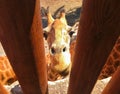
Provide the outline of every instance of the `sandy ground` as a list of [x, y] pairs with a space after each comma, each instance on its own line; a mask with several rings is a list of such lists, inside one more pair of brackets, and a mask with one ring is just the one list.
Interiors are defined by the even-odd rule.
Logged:
[[77, 7], [81, 7], [82, 5], [82, 0], [41, 0], [41, 4], [40, 2], [41, 7], [45, 7], [45, 8], [49, 6], [50, 7], [50, 11], [52, 12], [52, 15], [56, 10], [62, 6], [65, 6], [65, 10], [67, 11], [73, 8]]
[[[48, 88], [49, 94], [67, 94], [69, 80], [68, 76], [66, 79], [64, 79], [53, 82], [48, 81]], [[98, 80], [95, 86], [94, 87], [93, 92], [92, 90], [91, 94], [101, 94], [104, 88], [107, 84], [111, 78], [111, 77], [101, 80]], [[16, 86], [16, 90], [17, 89], [19, 93], [18, 94], [23, 94], [21, 91], [21, 89], [19, 85], [17, 84], [19, 84], [17, 80], [16, 82], [15, 82], [10, 86], [5, 86], [5, 87], [10, 93], [11, 94], [17, 94], [17, 93], [13, 93], [9, 91], [12, 89], [10, 88], [14, 88], [14, 91], [15, 92], [15, 88], [14, 87]]]

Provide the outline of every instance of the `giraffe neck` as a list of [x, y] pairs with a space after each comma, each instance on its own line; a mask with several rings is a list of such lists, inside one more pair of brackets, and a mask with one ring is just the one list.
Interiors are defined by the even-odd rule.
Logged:
[[2, 84], [1, 82], [0, 85], [0, 94], [9, 94], [7, 90], [6, 90]]
[[107, 60], [105, 66], [104, 64], [103, 70], [102, 70], [100, 75], [99, 78], [100, 79], [106, 78], [113, 75], [114, 72], [116, 71], [120, 64], [120, 37], [119, 37], [116, 42], [114, 47], [113, 48], [113, 49], [110, 54]]
[[10, 84], [16, 80], [16, 77], [14, 72], [7, 57], [5, 56], [0, 56], [0, 83], [4, 85], [5, 84]]

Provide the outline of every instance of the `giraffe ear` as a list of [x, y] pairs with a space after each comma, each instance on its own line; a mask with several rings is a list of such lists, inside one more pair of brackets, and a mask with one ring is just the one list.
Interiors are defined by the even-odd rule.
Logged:
[[44, 35], [45, 40], [47, 40], [49, 33], [50, 32], [43, 32], [43, 37]]
[[69, 33], [72, 29], [72, 27], [68, 25], [67, 26], [67, 32]]
[[54, 19], [51, 14], [49, 10], [49, 7], [47, 7], [46, 14], [48, 23], [47, 28], [46, 26], [43, 30], [43, 35], [46, 40], [48, 36], [51, 29], [51, 26], [54, 21]]
[[46, 40], [49, 34], [50, 29], [51, 31], [51, 25], [48, 25], [47, 27], [43, 29], [43, 35]]
[[63, 23], [67, 25], [67, 21], [65, 15], [65, 10], [63, 10], [65, 9], [61, 10], [60, 15], [60, 19]]
[[52, 24], [54, 21], [54, 19], [51, 14], [49, 10], [49, 7], [47, 7], [47, 13], [48, 25]]
[[80, 22], [76, 22], [74, 26], [70, 29], [69, 33], [71, 40], [71, 44], [75, 39], [76, 41], [78, 31], [79, 23]]
[[79, 24], [79, 22], [76, 22], [71, 28], [69, 31], [69, 32], [70, 37], [74, 36], [72, 35], [77, 36]]

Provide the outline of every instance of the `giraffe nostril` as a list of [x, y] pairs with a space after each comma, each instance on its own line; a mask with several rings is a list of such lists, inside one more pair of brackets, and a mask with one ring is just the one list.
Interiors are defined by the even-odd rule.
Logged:
[[64, 53], [66, 51], [66, 47], [64, 47], [63, 50]]
[[55, 54], [55, 50], [52, 46], [51, 51], [52, 52], [50, 53]]

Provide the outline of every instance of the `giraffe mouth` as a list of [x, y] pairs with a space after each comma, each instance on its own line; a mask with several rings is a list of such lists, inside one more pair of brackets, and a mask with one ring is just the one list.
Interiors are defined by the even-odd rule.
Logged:
[[70, 53], [63, 53], [65, 54], [61, 53], [63, 54], [56, 54], [55, 56], [51, 56], [51, 65], [57, 72], [61, 73], [65, 71], [69, 68], [70, 64], [71, 64]]
[[59, 75], [66, 76], [70, 73], [71, 67], [71, 63], [66, 69], [59, 73], [61, 74]]
[[58, 71], [53, 68], [52, 69], [50, 65], [48, 68], [48, 81], [55, 81], [59, 80], [64, 79], [69, 76], [70, 71], [71, 69], [71, 65], [68, 66], [68, 67], [61, 72], [62, 71]]

